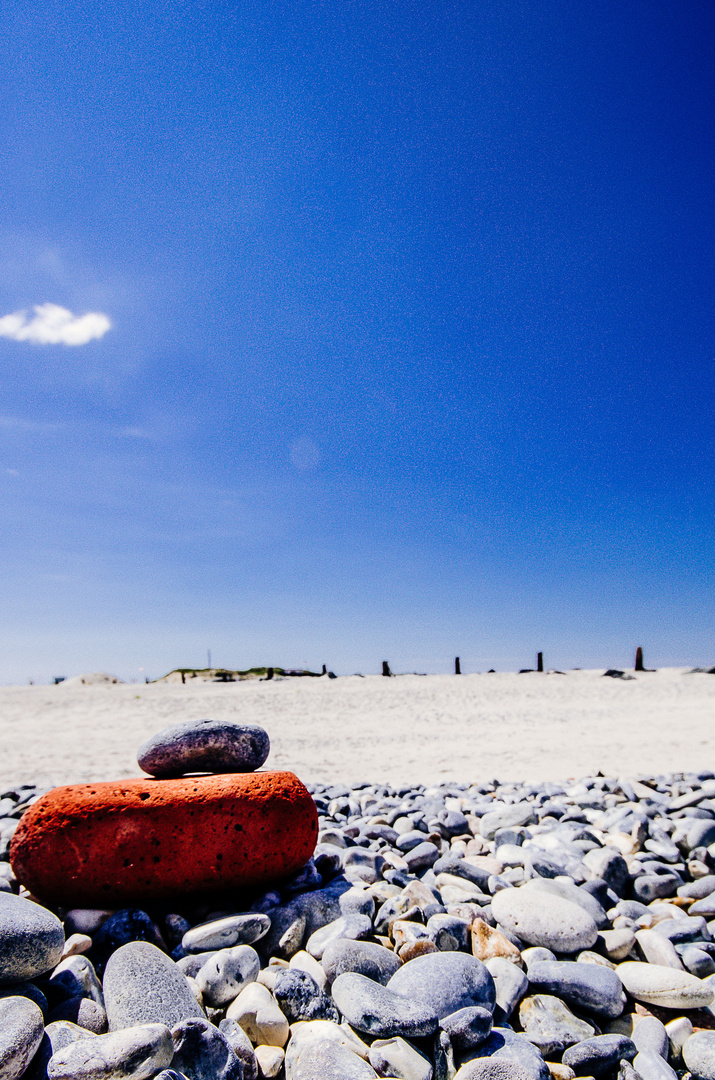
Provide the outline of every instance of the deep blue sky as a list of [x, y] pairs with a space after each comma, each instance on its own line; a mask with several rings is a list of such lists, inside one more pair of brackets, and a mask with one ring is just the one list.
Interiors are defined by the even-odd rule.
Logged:
[[529, 666], [540, 648], [551, 666], [626, 665], [639, 643], [651, 664], [715, 663], [713, 409], [714, 405], [715, 11], [707, 2], [528, 0], [399, 3], [373, 2], [128, 3], [76, 0], [49, 6], [9, 0], [1, 53], [0, 316], [46, 304], [108, 316], [112, 329], [82, 346], [0, 338], [0, 455], [1, 541], [0, 682], [103, 669], [131, 678], [212, 660], [225, 666], [327, 664], [337, 671], [376, 671], [385, 657], [397, 670], [448, 671], [457, 652], [465, 670]]

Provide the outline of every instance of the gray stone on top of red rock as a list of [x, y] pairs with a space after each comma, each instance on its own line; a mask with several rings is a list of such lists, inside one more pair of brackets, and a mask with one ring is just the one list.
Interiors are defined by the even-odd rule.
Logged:
[[139, 766], [146, 772], [158, 778], [177, 776], [188, 773], [216, 773], [253, 772], [267, 760], [270, 748], [269, 736], [262, 727], [246, 726], [223, 720], [217, 721], [206, 719], [173, 725], [163, 729], [147, 740], [139, 747], [137, 758]]

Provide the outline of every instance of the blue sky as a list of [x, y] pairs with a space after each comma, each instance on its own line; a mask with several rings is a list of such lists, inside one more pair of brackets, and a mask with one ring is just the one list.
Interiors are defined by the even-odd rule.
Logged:
[[715, 663], [713, 409], [715, 12], [704, 2], [528, 0], [404, 4], [380, 2], [112, 3], [72, 0], [50, 7], [10, 1], [0, 67], [3, 153], [0, 165], [0, 468], [2, 597], [0, 682], [107, 669], [129, 679], [205, 662], [207, 647], [220, 666], [327, 664], [337, 672], [377, 671], [386, 657], [396, 670], [447, 671], [458, 653], [466, 670], [530, 666], [541, 648], [550, 667], [626, 665], [640, 643], [652, 665]]

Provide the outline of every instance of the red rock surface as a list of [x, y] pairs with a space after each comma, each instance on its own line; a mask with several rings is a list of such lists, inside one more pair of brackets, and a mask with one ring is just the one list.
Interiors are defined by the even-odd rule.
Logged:
[[261, 885], [296, 871], [311, 857], [316, 843], [318, 823], [316, 808], [306, 787], [291, 772], [264, 772], [249, 774], [228, 774], [160, 780], [150, 778], [57, 787], [40, 798], [23, 816], [12, 840], [10, 859], [17, 878], [38, 898], [60, 905], [89, 907], [125, 904], [129, 902], [226, 888]]

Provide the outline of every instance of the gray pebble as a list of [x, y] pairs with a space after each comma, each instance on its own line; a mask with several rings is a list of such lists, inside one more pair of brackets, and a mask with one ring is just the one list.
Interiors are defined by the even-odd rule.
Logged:
[[195, 926], [187, 931], [183, 936], [181, 944], [188, 953], [195, 953], [228, 948], [238, 945], [250, 945], [257, 941], [267, 933], [271, 925], [271, 921], [268, 915], [260, 913], [245, 913], [231, 916]]
[[557, 996], [577, 1008], [597, 1016], [616, 1018], [622, 1014], [625, 1002], [621, 980], [613, 969], [600, 965], [574, 962], [547, 962], [534, 963], [528, 970], [528, 978], [532, 990]]
[[481, 1006], [493, 1011], [496, 998], [494, 981], [487, 967], [476, 958], [463, 953], [453, 952], [436, 952], [419, 956], [405, 964], [394, 974], [387, 985], [389, 990], [425, 1007], [436, 1014], [440, 1019], [462, 1008], [473, 1006]]
[[499, 1025], [509, 1021], [514, 1009], [528, 991], [529, 981], [526, 974], [515, 964], [502, 957], [495, 957], [486, 961], [486, 965], [494, 980], [496, 1000], [494, 1011], [494, 1022]]
[[632, 1039], [639, 1053], [646, 1051], [655, 1053], [667, 1060], [669, 1053], [669, 1041], [668, 1034], [663, 1023], [654, 1016], [646, 1016], [639, 1020], [634, 1029]]
[[353, 941], [346, 939], [339, 939], [328, 944], [323, 953], [321, 963], [330, 984], [339, 976], [347, 972], [356, 972], [384, 985], [401, 966], [401, 962], [394, 952], [378, 944], [366, 941]]
[[549, 1058], [578, 1042], [591, 1037], [596, 1033], [592, 1025], [574, 1015], [563, 1001], [551, 995], [537, 994], [525, 998], [521, 1003], [519, 1011], [520, 1024], [528, 1040], [539, 1049], [545, 1058]]
[[689, 1037], [685, 1042], [682, 1052], [683, 1061], [687, 1067], [694, 1075], [702, 1080], [715, 1080], [715, 1031], [699, 1031]]
[[219, 1031], [223, 1034], [242, 1066], [243, 1072], [242, 1080], [258, 1080], [258, 1065], [252, 1044], [246, 1033], [236, 1020], [225, 1018], [219, 1022]]
[[240, 945], [232, 948], [217, 950], [194, 977], [206, 1003], [213, 1008], [224, 1007], [236, 998], [242, 989], [251, 982], [255, 981], [260, 970], [260, 960], [255, 950], [250, 945]]
[[37, 1005], [25, 997], [8, 997], [0, 1001], [0, 1080], [16, 1080], [21, 1076], [40, 1047], [44, 1031], [42, 1013]]
[[273, 995], [290, 1024], [300, 1021], [327, 1020], [338, 1022], [340, 1018], [336, 1008], [330, 998], [307, 972], [296, 968], [280, 970], [273, 986]]
[[636, 1048], [631, 1039], [618, 1034], [605, 1034], [582, 1041], [566, 1050], [562, 1058], [563, 1064], [569, 1066], [578, 1074], [587, 1074], [597, 1077], [608, 1074], [623, 1060], [632, 1061], [636, 1055]]
[[173, 1056], [173, 1045], [169, 1028], [162, 1024], [147, 1024], [127, 1028], [75, 1042], [56, 1052], [49, 1061], [47, 1068], [48, 1080], [146, 1080], [160, 1070], [170, 1066]]
[[477, 1006], [472, 1006], [457, 1010], [440, 1020], [440, 1027], [449, 1037], [452, 1045], [458, 1050], [464, 1050], [473, 1048], [483, 1042], [491, 1032], [493, 1020], [491, 1012], [487, 1009]]
[[[471, 1052], [472, 1061], [478, 1058], [486, 1058], [494, 1066], [518, 1067], [529, 1080], [549, 1080], [550, 1073], [539, 1050], [524, 1036], [516, 1033], [507, 1028], [495, 1028], [481, 1045]], [[473, 1071], [464, 1075], [478, 1077], [481, 1073]], [[496, 1077], [500, 1074], [496, 1072], [491, 1076]]]
[[665, 1058], [653, 1051], [645, 1050], [639, 1052], [633, 1061], [633, 1066], [637, 1075], [642, 1080], [677, 1080], [677, 1075], [673, 1068], [668, 1064]]
[[316, 1038], [303, 1041], [291, 1040], [286, 1051], [285, 1070], [286, 1080], [344, 1080], [377, 1080], [377, 1074], [370, 1064], [343, 1045], [326, 1039], [322, 1040]]
[[361, 1032], [383, 1038], [389, 1038], [400, 1035], [408, 1039], [432, 1034], [437, 1030], [438, 1020], [436, 1012], [427, 1005], [395, 992], [357, 973], [346, 973], [337, 977], [332, 986], [332, 997], [337, 1007], [349, 1024]]
[[31, 980], [55, 967], [60, 961], [65, 940], [63, 925], [53, 913], [38, 904], [10, 893], [2, 892], [0, 896], [0, 986]]
[[218, 773], [253, 772], [264, 763], [269, 754], [270, 742], [267, 733], [260, 727], [244, 726], [227, 721], [199, 720], [169, 726], [153, 736], [140, 746], [137, 756], [139, 767], [152, 776], [165, 777], [200, 772]]
[[171, 1032], [174, 1052], [172, 1067], [180, 1072], [190, 1080], [244, 1080], [242, 1065], [223, 1033], [206, 1019], [193, 1018], [184, 1021], [173, 1027]]
[[372, 921], [367, 915], [359, 914], [348, 914], [340, 917], [317, 930], [309, 937], [305, 947], [306, 951], [317, 960], [321, 959], [326, 948], [330, 943], [340, 939], [363, 940], [372, 935], [373, 929]]
[[530, 945], [544, 947], [559, 953], [573, 953], [593, 947], [598, 937], [598, 928], [592, 916], [580, 906], [557, 895], [550, 896], [547, 902], [541, 889], [525, 887], [501, 890], [492, 899], [492, 911], [498, 923]]
[[91, 998], [79, 995], [68, 999], [56, 1006], [48, 1015], [48, 1022], [66, 1021], [72, 1023], [89, 1032], [97, 1034], [105, 1033], [109, 1025], [104, 1007]]
[[158, 1023], [171, 1027], [186, 1019], [204, 1015], [190, 987], [186, 978], [170, 958], [148, 942], [131, 942], [116, 950], [107, 963], [103, 984], [106, 1009], [110, 1032], [136, 1025]]

